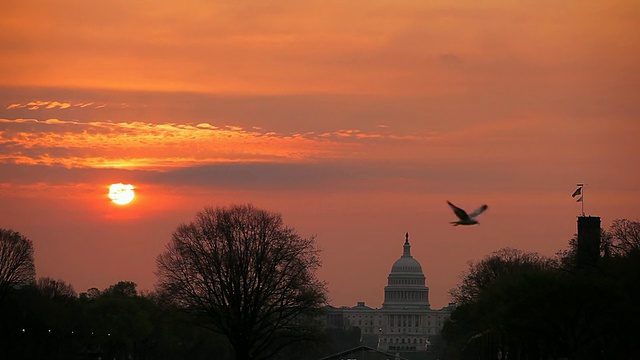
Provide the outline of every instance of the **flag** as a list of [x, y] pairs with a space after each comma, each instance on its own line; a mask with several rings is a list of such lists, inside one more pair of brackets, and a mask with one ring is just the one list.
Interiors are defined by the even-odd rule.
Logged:
[[582, 186], [581, 186], [577, 188], [572, 195], [572, 197], [575, 197], [582, 194]]
[[583, 200], [583, 196], [581, 196], [575, 201], [578, 202], [582, 202]]

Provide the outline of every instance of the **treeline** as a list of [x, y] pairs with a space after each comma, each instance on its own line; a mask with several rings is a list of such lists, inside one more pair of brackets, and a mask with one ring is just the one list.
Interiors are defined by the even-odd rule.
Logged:
[[63, 281], [40, 277], [35, 284], [23, 286], [7, 293], [0, 301], [0, 359], [213, 359], [230, 359], [229, 349], [223, 337], [203, 328], [193, 325], [193, 321], [183, 312], [162, 306], [161, 301], [153, 294], [139, 294], [135, 283], [127, 281], [119, 282], [103, 290], [92, 289], [77, 295], [72, 286]]
[[555, 257], [549, 258], [513, 249], [503, 249], [488, 256], [482, 261], [470, 265], [460, 284], [450, 292], [457, 306], [443, 330], [443, 337], [448, 344], [446, 359], [640, 359], [637, 327], [640, 321], [640, 222], [616, 219], [609, 230], [601, 232], [597, 263], [586, 266], [580, 264], [578, 254], [579, 250], [577, 238], [570, 240], [568, 250], [559, 252]]
[[[123, 281], [101, 290], [94, 287], [77, 295], [71, 284], [46, 277], [39, 279], [33, 284], [14, 289], [0, 299], [0, 359], [46, 359], [77, 360], [86, 359], [187, 360], [212, 359], [223, 360], [234, 359], [235, 355], [226, 337], [199, 325], [202, 316], [197, 316], [171, 306], [158, 293], [139, 293], [135, 282]], [[358, 345], [360, 337], [353, 329], [327, 329], [321, 337], [321, 341], [290, 346], [272, 359], [317, 359]]]

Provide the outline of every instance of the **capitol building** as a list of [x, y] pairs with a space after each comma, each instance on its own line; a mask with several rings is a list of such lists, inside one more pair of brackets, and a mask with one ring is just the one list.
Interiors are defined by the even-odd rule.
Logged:
[[432, 339], [439, 338], [444, 322], [449, 316], [453, 309], [453, 305], [437, 310], [431, 309], [429, 301], [429, 289], [426, 285], [426, 278], [420, 264], [411, 254], [411, 248], [408, 232], [404, 241], [402, 256], [393, 264], [388, 278], [388, 282], [384, 289], [384, 301], [381, 308], [373, 308], [366, 306], [364, 302], [359, 302], [355, 307], [331, 307], [328, 312], [328, 326], [351, 326], [360, 328], [362, 343], [385, 352], [423, 352], [428, 350]]

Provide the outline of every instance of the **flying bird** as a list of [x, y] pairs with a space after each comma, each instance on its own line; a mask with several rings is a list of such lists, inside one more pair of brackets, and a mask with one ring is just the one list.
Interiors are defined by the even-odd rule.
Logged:
[[460, 220], [452, 222], [453, 226], [464, 225], [469, 225], [480, 224], [475, 218], [489, 207], [485, 204], [483, 205], [471, 213], [469, 214], [464, 210], [456, 206], [449, 201], [446, 201], [453, 210], [455, 214]]

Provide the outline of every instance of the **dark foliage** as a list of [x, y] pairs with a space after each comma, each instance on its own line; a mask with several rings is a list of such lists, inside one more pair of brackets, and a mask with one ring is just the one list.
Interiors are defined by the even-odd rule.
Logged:
[[595, 268], [588, 270], [573, 268], [572, 254], [576, 251], [572, 248], [559, 259], [546, 259], [536, 254], [527, 254], [511, 249], [504, 249], [489, 256], [481, 262], [471, 265], [461, 284], [451, 292], [458, 305], [443, 329], [443, 336], [448, 344], [448, 358], [457, 359], [496, 358], [498, 351], [512, 359], [626, 359], [640, 359], [640, 350], [633, 329], [640, 320], [640, 292], [637, 285], [640, 281], [640, 251], [633, 244], [638, 222], [614, 221], [610, 232], [602, 232], [605, 239], [600, 258]]
[[229, 346], [223, 338], [203, 329], [192, 325], [193, 321], [180, 312], [161, 307], [155, 294], [139, 295], [133, 282], [120, 282], [101, 291], [92, 288], [90, 297], [86, 292], [76, 296], [69, 285], [60, 280], [44, 278], [38, 281], [36, 286], [26, 286], [12, 292], [0, 302], [0, 359], [114, 359], [161, 360], [230, 359]]
[[[12, 292], [0, 302], [0, 359], [46, 359], [77, 360], [81, 359], [188, 360], [212, 359], [229, 360], [234, 358], [233, 350], [226, 338], [197, 325], [200, 319], [173, 307], [157, 293], [137, 294], [135, 282], [123, 281], [101, 290], [93, 288], [78, 295], [72, 292], [72, 287], [61, 280], [42, 278], [33, 285], [23, 287]], [[359, 332], [338, 332], [328, 329], [318, 341], [300, 343], [285, 348], [272, 358], [283, 359], [315, 360], [347, 348], [352, 348], [359, 344]]]

